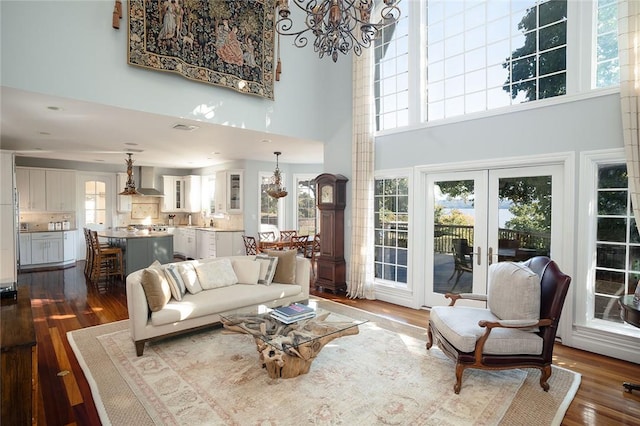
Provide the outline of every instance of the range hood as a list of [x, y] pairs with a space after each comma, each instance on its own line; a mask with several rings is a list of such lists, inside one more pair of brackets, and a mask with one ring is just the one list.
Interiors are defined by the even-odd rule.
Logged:
[[145, 196], [149, 196], [164, 197], [164, 193], [156, 189], [155, 182], [155, 171], [153, 167], [144, 167], [140, 166], [139, 169], [139, 173], [140, 185], [136, 189], [141, 195]]

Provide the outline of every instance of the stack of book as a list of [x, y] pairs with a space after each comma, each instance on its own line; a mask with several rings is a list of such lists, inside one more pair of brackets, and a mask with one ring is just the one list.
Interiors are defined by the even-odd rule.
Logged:
[[272, 317], [285, 324], [289, 324], [306, 319], [314, 318], [316, 314], [314, 309], [306, 305], [295, 303], [288, 306], [281, 307], [273, 309], [270, 313]]

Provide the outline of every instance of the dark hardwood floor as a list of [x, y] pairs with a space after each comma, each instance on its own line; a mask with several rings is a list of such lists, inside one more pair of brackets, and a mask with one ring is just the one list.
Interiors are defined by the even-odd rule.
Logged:
[[[39, 425], [98, 425], [99, 421], [88, 384], [65, 337], [68, 331], [124, 319], [128, 317], [124, 284], [120, 282], [97, 286], [86, 282], [83, 272], [84, 264], [79, 262], [76, 267], [55, 271], [20, 273], [18, 279], [19, 285], [30, 287], [38, 347], [40, 394], [38, 409]], [[582, 374], [582, 382], [576, 397], [571, 404], [562, 425], [640, 425], [640, 393], [625, 393], [620, 384], [624, 381], [640, 382], [640, 366], [630, 363], [559, 345], [554, 350], [556, 364], [573, 370]], [[379, 301], [352, 300], [343, 296], [312, 291], [313, 295], [362, 309], [403, 322], [426, 327], [429, 312], [406, 308]], [[452, 387], [454, 382], [454, 372], [452, 367]]]

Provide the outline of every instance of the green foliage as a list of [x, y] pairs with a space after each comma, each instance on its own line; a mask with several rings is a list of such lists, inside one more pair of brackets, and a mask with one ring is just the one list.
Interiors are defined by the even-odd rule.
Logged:
[[524, 92], [526, 100], [531, 101], [566, 94], [566, 76], [564, 72], [546, 78], [542, 76], [566, 70], [566, 48], [561, 46], [566, 45], [567, 36], [566, 32], [567, 0], [551, 0], [530, 8], [519, 23], [518, 28], [525, 36], [524, 45], [512, 52], [511, 57], [507, 58], [503, 64], [503, 68], [510, 70], [509, 76], [502, 89], [511, 94], [512, 99], [516, 99], [520, 92]]

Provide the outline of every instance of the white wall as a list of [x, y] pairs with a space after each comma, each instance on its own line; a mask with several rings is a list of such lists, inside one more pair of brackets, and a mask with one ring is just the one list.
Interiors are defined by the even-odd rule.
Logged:
[[[4, 1], [0, 3], [1, 25], [1, 85], [19, 89], [165, 115], [200, 120], [213, 123], [323, 141], [334, 139], [334, 123], [341, 121], [342, 105], [350, 102], [351, 75], [348, 71], [349, 59], [341, 58], [337, 65], [326, 58], [320, 61], [314, 53], [311, 45], [301, 50], [292, 46], [293, 38], [284, 37], [280, 40], [283, 71], [280, 82], [275, 82], [275, 101], [235, 92], [231, 90], [189, 80], [175, 74], [155, 71], [127, 64], [127, 2], [123, 2], [124, 15], [119, 31], [111, 28], [113, 0], [71, 1]], [[205, 116], [195, 111], [201, 104], [215, 109], [212, 116]]]

